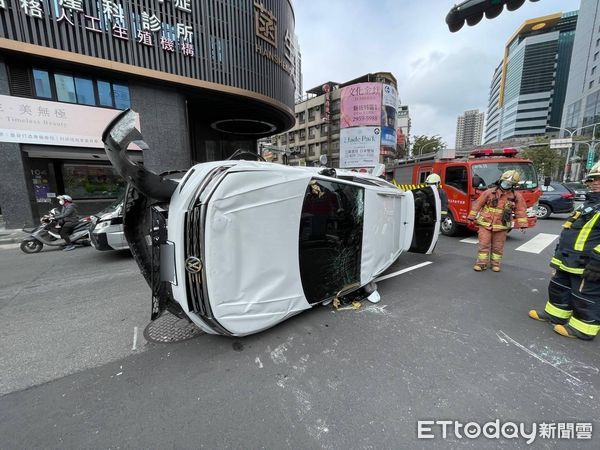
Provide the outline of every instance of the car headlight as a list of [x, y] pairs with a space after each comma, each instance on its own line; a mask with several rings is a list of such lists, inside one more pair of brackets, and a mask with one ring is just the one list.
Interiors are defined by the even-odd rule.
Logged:
[[109, 221], [104, 221], [99, 223], [97, 226], [99, 228], [104, 228], [109, 226], [110, 225], [110, 221], [108, 220]]

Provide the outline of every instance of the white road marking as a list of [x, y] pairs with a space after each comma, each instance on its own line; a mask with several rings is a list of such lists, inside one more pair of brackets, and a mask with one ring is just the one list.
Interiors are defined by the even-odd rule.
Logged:
[[571, 379], [577, 382], [576, 385], [581, 385], [583, 382], [578, 378], [570, 374], [564, 370], [559, 367], [558, 368], [558, 364], [553, 363], [545, 359], [531, 350], [525, 347], [510, 337], [504, 332], [501, 330], [496, 334], [500, 341], [504, 343], [510, 343], [542, 362], [551, 366], [558, 370], [562, 373], [567, 376]]
[[134, 335], [133, 340], [132, 351], [136, 351], [137, 349], [137, 342], [138, 328], [136, 325], [134, 328]]
[[540, 233], [525, 243], [515, 249], [518, 251], [533, 253], [538, 254], [540, 253], [555, 240], [560, 236], [556, 234]]
[[478, 242], [478, 238], [476, 237], [469, 237], [464, 239], [463, 239], [459, 242], [462, 242], [472, 244], [477, 244]]
[[376, 278], [374, 281], [376, 282], [380, 281], [397, 276], [402, 274], [428, 265], [433, 263], [430, 261], [426, 262], [425, 262], [415, 265], [416, 266], [411, 266], [396, 272]]
[[0, 250], [2, 250], [15, 249], [20, 247], [20, 244], [1, 244], [0, 246]]

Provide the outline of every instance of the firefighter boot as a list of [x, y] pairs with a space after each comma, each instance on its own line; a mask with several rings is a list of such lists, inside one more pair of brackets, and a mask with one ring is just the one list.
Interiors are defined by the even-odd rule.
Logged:
[[487, 265], [479, 263], [478, 263], [473, 266], [474, 271], [481, 272], [486, 270], [487, 269]]
[[538, 311], [534, 309], [533, 309], [529, 311], [528, 316], [533, 319], [536, 320], [546, 322], [551, 322], [552, 320], [550, 316], [544, 311]]
[[580, 332], [567, 324], [564, 325], [558, 324], [554, 326], [553, 330], [557, 333], [565, 337], [572, 338], [578, 338], [584, 340], [592, 340], [595, 336], [590, 336]]
[[[563, 311], [555, 306], [548, 301], [544, 310], [539, 310], [533, 309], [529, 311], [528, 316], [532, 319], [545, 322], [549, 322], [553, 325], [563, 325], [567, 323], [569, 319], [570, 313], [569, 311]], [[555, 311], [555, 314], [550, 314], [548, 311], [548, 309]], [[561, 318], [556, 315], [564, 315], [566, 312], [566, 317]]]
[[501, 270], [499, 265], [493, 265], [492, 267], [492, 271], [495, 272], [500, 272]]

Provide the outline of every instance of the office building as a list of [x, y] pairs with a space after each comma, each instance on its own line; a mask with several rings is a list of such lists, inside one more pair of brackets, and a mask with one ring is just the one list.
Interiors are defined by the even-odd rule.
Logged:
[[578, 15], [576, 11], [563, 14], [559, 13], [528, 20], [511, 36], [506, 45], [503, 60], [494, 73], [490, 88], [488, 108], [488, 118], [484, 135], [484, 143], [492, 143], [516, 137], [543, 135], [553, 127], [560, 126], [569, 73], [569, 68]]
[[[576, 29], [564, 109], [561, 127], [572, 129], [584, 127], [578, 134], [592, 135], [593, 125], [600, 122], [600, 2], [596, 0], [581, 0], [580, 11]], [[596, 126], [596, 136], [600, 135], [600, 126]]]

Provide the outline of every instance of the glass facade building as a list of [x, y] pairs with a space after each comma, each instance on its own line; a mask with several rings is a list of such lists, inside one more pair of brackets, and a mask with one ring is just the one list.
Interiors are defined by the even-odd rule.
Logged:
[[488, 119], [484, 135], [484, 144], [520, 137], [542, 135], [546, 133], [547, 127], [560, 125], [569, 72], [570, 62], [578, 16], [577, 12], [570, 12], [542, 17], [526, 21], [509, 40], [506, 46], [503, 60], [495, 70], [490, 88], [488, 107]]

